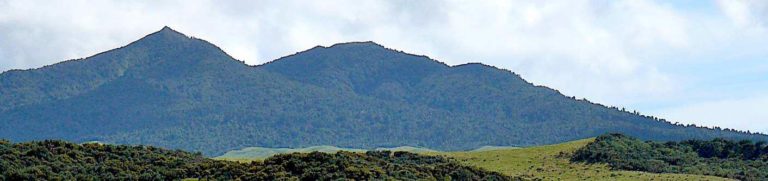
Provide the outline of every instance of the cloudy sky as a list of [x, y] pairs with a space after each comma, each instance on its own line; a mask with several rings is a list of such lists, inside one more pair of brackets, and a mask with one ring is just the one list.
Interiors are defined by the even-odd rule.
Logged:
[[415, 1], [405, 0], [383, 1], [349, 0], [299, 1], [290, 0], [262, 1], [77, 1], [0, 0], [0, 70], [35, 68], [65, 60], [84, 57], [124, 45], [167, 25], [188, 35], [204, 39], [218, 45], [231, 55], [250, 64], [259, 64], [319, 45], [327, 46], [341, 42], [371, 40], [388, 47], [430, 57], [454, 65], [470, 62], [480, 62], [514, 71], [533, 83], [557, 89], [567, 95], [635, 110], [676, 122], [768, 132], [768, 1], [712, 1], [700, 0], [654, 1], [613, 0], [591, 1], [574, 0], [562, 1]]

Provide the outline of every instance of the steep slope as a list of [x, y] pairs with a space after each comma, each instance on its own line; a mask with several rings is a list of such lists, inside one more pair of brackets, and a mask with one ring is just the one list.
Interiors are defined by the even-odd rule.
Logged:
[[[453, 139], [442, 139], [438, 137], [456, 129], [450, 127], [451, 122], [431, 123], [432, 119], [449, 120], [451, 113], [419, 106], [409, 106], [358, 95], [295, 82], [278, 75], [242, 64], [207, 42], [187, 37], [167, 27], [125, 47], [100, 54], [83, 60], [69, 61], [39, 69], [4, 73], [2, 77], [12, 77], [2, 83], [3, 99], [28, 103], [5, 106], [0, 118], [0, 137], [21, 141], [58, 138], [76, 141], [100, 141], [131, 144], [140, 143], [205, 152], [207, 154], [219, 154], [234, 148], [249, 146], [289, 147], [317, 145], [331, 145], [369, 147], [411, 145], [427, 145], [429, 140], [435, 140], [434, 144], [448, 146]], [[76, 75], [78, 80], [92, 80], [100, 84], [70, 92], [61, 91], [60, 86], [70, 90], [69, 75]], [[418, 132], [428, 123], [433, 126], [447, 128], [431, 132]], [[54, 88], [39, 86], [37, 82], [52, 83]], [[29, 95], [46, 99], [19, 99]], [[26, 91], [36, 86], [41, 87], [36, 91]], [[113, 68], [113, 64], [129, 66]], [[91, 62], [99, 64], [92, 67]], [[60, 94], [67, 96], [48, 96]]]
[[124, 47], [109, 51], [84, 59], [67, 61], [33, 70], [12, 70], [0, 75], [0, 137], [18, 141], [49, 139], [64, 139], [74, 141], [98, 141], [127, 144], [145, 144], [203, 152], [208, 155], [217, 155], [229, 150], [247, 147], [304, 147], [322, 145], [370, 149], [380, 147], [414, 146], [442, 150], [467, 150], [487, 145], [520, 146], [548, 144], [600, 135], [606, 132], [619, 132], [645, 139], [668, 140], [721, 137], [760, 140], [768, 140], [764, 135], [679, 126], [579, 100], [568, 98], [549, 88], [532, 85], [510, 71], [479, 64], [449, 66], [425, 57], [392, 50], [371, 42], [358, 42], [338, 44], [330, 47], [318, 47], [254, 67], [248, 66], [234, 59], [215, 46], [203, 40], [192, 38], [166, 27]]
[[[520, 146], [550, 144], [600, 135], [607, 132], [619, 132], [651, 140], [679, 140], [685, 138], [696, 138], [701, 139], [717, 137], [767, 140], [764, 135], [754, 135], [725, 131], [675, 125], [660, 119], [627, 112], [582, 100], [578, 100], [565, 96], [550, 88], [531, 84], [512, 72], [494, 67], [477, 63], [449, 66], [424, 56], [413, 55], [386, 48], [373, 42], [353, 42], [337, 44], [330, 47], [317, 47], [304, 52], [282, 58], [258, 67], [283, 75], [289, 79], [313, 85], [389, 101], [399, 102], [406, 105], [418, 105], [463, 116], [450, 119], [465, 119], [456, 122], [465, 125], [465, 130], [480, 130], [481, 132], [462, 132], [466, 137], [474, 136], [470, 144], [475, 147], [487, 145], [513, 145]], [[468, 150], [472, 147], [461, 147]]]
[[[162, 30], [148, 36], [125, 47], [102, 53], [86, 59], [69, 61], [38, 69], [26, 71], [14, 71], [3, 74], [2, 85], [3, 99], [13, 103], [4, 104], [0, 110], [4, 110], [0, 117], [9, 124], [0, 127], [2, 136], [10, 138], [22, 138], [21, 140], [52, 138], [62, 138], [78, 140], [84, 135], [99, 134], [109, 134], [126, 130], [141, 129], [171, 125], [177, 121], [163, 117], [169, 115], [158, 111], [190, 101], [195, 98], [183, 95], [192, 93], [196, 89], [173, 90], [186, 79], [192, 79], [197, 83], [209, 82], [214, 76], [227, 77], [244, 71], [246, 67], [234, 61], [214, 46], [199, 40], [189, 38], [166, 27]], [[222, 70], [229, 70], [224, 76]]]

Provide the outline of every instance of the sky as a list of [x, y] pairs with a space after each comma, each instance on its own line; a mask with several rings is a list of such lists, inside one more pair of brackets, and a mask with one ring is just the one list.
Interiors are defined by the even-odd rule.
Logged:
[[399, 0], [383, 1], [347, 0], [301, 1], [296, 0], [244, 1], [181, 0], [177, 1], [120, 1], [116, 0], [84, 1], [0, 0], [0, 71], [35, 68], [70, 59], [82, 58], [125, 45], [163, 27], [168, 26], [187, 35], [207, 40], [219, 46], [230, 55], [251, 65], [256, 65], [320, 45], [327, 46], [348, 41], [373, 41], [390, 48], [427, 56], [451, 65], [478, 62], [510, 70], [517, 73], [530, 82], [559, 90], [564, 94], [611, 106], [621, 107], [680, 123], [722, 127], [768, 133], [768, 1], [710, 0], [646, 1], [625, 0], [511, 1], [469, 0], [465, 1]]

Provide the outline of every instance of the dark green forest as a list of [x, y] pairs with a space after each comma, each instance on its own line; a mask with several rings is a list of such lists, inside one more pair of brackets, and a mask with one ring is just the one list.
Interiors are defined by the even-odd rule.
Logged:
[[717, 176], [743, 180], [768, 180], [768, 144], [764, 142], [754, 142], [750, 140], [736, 141], [721, 139], [714, 139], [709, 141], [695, 140], [689, 140], [678, 142], [666, 142], [644, 141], [631, 137], [619, 134], [610, 134], [597, 137], [596, 141], [576, 151], [571, 161], [593, 163], [606, 163], [614, 169], [642, 171], [658, 173], [679, 173]]
[[381, 147], [414, 146], [446, 151], [474, 149], [485, 145], [524, 146], [551, 144], [596, 136], [609, 132], [619, 132], [646, 140], [675, 141], [687, 139], [710, 139], [720, 137], [730, 139], [768, 140], [766, 135], [669, 123], [665, 120], [562, 95], [556, 90], [530, 83], [511, 71], [477, 63], [451, 66], [423, 56], [408, 54], [370, 42], [343, 43], [327, 47], [317, 47], [258, 66], [249, 66], [231, 57], [213, 44], [165, 28], [126, 46], [81, 59], [67, 61], [32, 70], [12, 70], [0, 74], [0, 137], [18, 142], [51, 139], [79, 142], [95, 141], [118, 144], [139, 144], [202, 152], [206, 156], [220, 155], [227, 151], [253, 146], [294, 148], [322, 145], [370, 149]]
[[261, 162], [244, 163], [214, 160], [203, 157], [200, 153], [192, 153], [176, 150], [169, 150], [148, 146], [109, 145], [96, 143], [76, 144], [60, 141], [40, 141], [20, 143], [12, 143], [0, 139], [0, 180], [177, 180], [187, 178], [196, 178], [206, 180], [335, 180], [343, 179], [362, 180], [511, 180], [517, 179], [471, 167], [462, 166], [447, 158], [436, 156], [422, 156], [406, 152], [373, 151], [365, 153], [340, 152], [331, 154], [317, 152], [284, 154], [271, 157]]

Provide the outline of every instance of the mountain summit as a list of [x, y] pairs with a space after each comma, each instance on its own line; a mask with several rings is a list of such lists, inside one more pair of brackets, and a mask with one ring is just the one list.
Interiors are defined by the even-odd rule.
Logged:
[[552, 89], [532, 85], [512, 72], [481, 64], [450, 66], [423, 56], [408, 54], [370, 42], [341, 43], [328, 47], [317, 47], [258, 66], [248, 66], [234, 59], [213, 44], [164, 28], [128, 45], [83, 59], [67, 61], [37, 69], [11, 71], [0, 74], [0, 137], [18, 141], [52, 139], [132, 144], [145, 144], [203, 152], [208, 155], [217, 155], [229, 150], [252, 146], [269, 147], [303, 147], [321, 145], [357, 148], [416, 146], [442, 150], [466, 150], [488, 145], [509, 146], [524, 146], [548, 144], [596, 136], [608, 132], [618, 132], [648, 140], [707, 139], [717, 137], [736, 139], [768, 140], [766, 135], [674, 125], [665, 121], [567, 97]]

